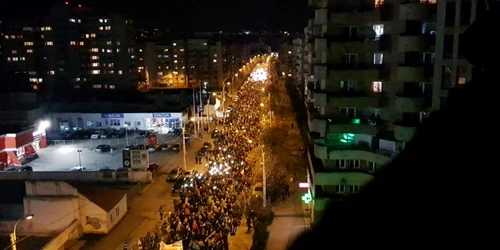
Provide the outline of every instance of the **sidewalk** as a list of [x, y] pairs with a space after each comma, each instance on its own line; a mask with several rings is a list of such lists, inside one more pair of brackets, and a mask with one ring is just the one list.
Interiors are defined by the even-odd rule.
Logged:
[[270, 234], [266, 249], [273, 250], [285, 250], [291, 245], [298, 235], [309, 228], [310, 220], [309, 213], [304, 208], [301, 199], [302, 192], [296, 192], [285, 200], [274, 205], [272, 209], [275, 215], [273, 222], [268, 228]]
[[236, 235], [234, 236], [230, 236], [229, 239], [229, 249], [232, 250], [248, 250], [251, 248], [253, 240], [253, 229], [250, 233], [246, 233], [247, 229], [247, 226], [246, 219], [242, 219], [242, 221], [240, 225], [237, 229]]

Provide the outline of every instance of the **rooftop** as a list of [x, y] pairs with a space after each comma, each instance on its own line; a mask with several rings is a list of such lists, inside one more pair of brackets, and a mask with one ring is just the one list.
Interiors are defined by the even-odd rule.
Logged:
[[68, 183], [77, 189], [80, 194], [84, 196], [89, 200], [97, 205], [106, 211], [110, 211], [123, 197], [123, 196], [127, 194], [127, 190], [112, 189], [97, 185], [77, 183]]

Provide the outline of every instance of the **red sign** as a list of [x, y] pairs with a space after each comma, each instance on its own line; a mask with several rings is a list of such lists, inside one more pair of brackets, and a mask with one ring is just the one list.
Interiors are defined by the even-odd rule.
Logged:
[[148, 142], [148, 145], [151, 146], [156, 146], [158, 144], [157, 139], [157, 138], [156, 134], [152, 133], [149, 133], [146, 138]]

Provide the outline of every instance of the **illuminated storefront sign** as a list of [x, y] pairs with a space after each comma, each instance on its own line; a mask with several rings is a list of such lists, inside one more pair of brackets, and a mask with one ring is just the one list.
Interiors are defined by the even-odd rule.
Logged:
[[154, 118], [168, 118], [172, 117], [172, 114], [170, 113], [153, 113], [152, 116]]
[[102, 112], [101, 117], [106, 119], [106, 118], [110, 119], [109, 118], [113, 119], [114, 118], [124, 118], [124, 114], [122, 113], [103, 113]]

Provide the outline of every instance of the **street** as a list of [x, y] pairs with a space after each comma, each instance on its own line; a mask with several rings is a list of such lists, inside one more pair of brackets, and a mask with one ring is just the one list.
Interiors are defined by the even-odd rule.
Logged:
[[[121, 249], [122, 242], [126, 240], [131, 245], [135, 245], [140, 238], [145, 236], [147, 232], [152, 231], [155, 225], [160, 223], [158, 208], [163, 205], [165, 214], [173, 210], [173, 200], [179, 196], [172, 196], [171, 191], [173, 183], [165, 182], [166, 176], [160, 175], [150, 186], [145, 189], [143, 193], [135, 197], [131, 203], [127, 214], [113, 229], [108, 235], [86, 235], [81, 239], [86, 241], [85, 245], [82, 249], [86, 250]], [[192, 142], [191, 147], [187, 150], [186, 161], [187, 169], [196, 169], [201, 172], [204, 168], [204, 164], [195, 164], [194, 157], [205, 141], [197, 139]], [[156, 161], [163, 167], [162, 172], [168, 171], [174, 166], [179, 165], [183, 165], [183, 160], [182, 153], [173, 154]], [[210, 136], [205, 135], [206, 139]]]

